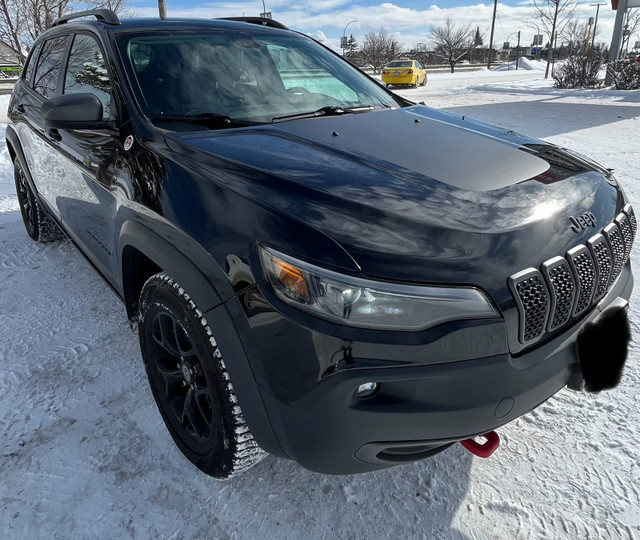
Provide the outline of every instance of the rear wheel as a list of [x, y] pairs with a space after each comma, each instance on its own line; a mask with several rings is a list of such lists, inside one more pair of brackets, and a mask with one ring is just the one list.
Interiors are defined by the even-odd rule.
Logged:
[[57, 225], [38, 202], [28, 181], [25, 172], [17, 159], [14, 164], [14, 174], [16, 191], [23, 221], [28, 235], [35, 241], [40, 242], [48, 242], [57, 240], [63, 237], [63, 233]]
[[166, 274], [162, 273], [151, 277], [145, 284], [141, 294], [138, 327], [142, 356], [155, 400], [170, 434], [181, 451], [196, 467], [215, 478], [224, 479], [247, 469], [266, 456], [251, 436], [239, 406], [220, 351], [206, 320], [185, 291]]

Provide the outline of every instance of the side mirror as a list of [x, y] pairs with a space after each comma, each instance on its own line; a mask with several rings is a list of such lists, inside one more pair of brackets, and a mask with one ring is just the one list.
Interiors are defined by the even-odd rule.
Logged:
[[66, 94], [50, 98], [44, 102], [41, 108], [41, 115], [45, 122], [47, 129], [98, 129], [107, 127], [107, 123], [103, 119], [103, 107], [101, 102], [95, 94], [87, 93], [79, 93], [75, 94]]

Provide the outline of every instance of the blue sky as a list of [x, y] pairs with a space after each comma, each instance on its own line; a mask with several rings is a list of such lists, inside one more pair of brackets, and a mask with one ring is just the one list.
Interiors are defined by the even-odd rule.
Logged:
[[[432, 3], [415, 0], [295, 0], [264, 0], [266, 10], [271, 12], [274, 18], [292, 28], [310, 35], [337, 49], [345, 27], [349, 23], [345, 35], [353, 34], [360, 44], [365, 34], [383, 27], [396, 38], [398, 42], [408, 49], [419, 43], [429, 44], [428, 30], [433, 26], [442, 26], [448, 17], [458, 24], [479, 27], [488, 44], [493, 2], [477, 3], [461, 0]], [[256, 16], [264, 9], [262, 0], [221, 1], [193, 0], [167, 0], [168, 17], [195, 17]], [[521, 31], [521, 43], [529, 46], [535, 32], [532, 1], [499, 1], [494, 44], [499, 45], [508, 40], [515, 44], [517, 31]], [[597, 41], [610, 42], [615, 14], [608, 3], [600, 8]], [[157, 16], [157, 0], [130, 0], [130, 7], [136, 16]], [[596, 8], [589, 5], [596, 2], [587, 0], [578, 4], [574, 18], [584, 22], [595, 16]]]

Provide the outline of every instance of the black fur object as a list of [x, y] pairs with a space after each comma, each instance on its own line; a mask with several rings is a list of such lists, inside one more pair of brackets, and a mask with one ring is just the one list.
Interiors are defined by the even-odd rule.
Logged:
[[578, 351], [585, 384], [584, 389], [590, 392], [598, 392], [616, 387], [620, 381], [624, 365], [626, 361], [630, 339], [630, 329], [627, 314], [627, 307], [622, 308], [605, 310], [594, 322], [587, 323], [581, 331], [578, 340]]

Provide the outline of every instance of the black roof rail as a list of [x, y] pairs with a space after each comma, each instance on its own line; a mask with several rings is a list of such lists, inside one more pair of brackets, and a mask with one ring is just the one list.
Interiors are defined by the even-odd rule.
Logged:
[[52, 23], [52, 27], [58, 26], [66, 23], [74, 19], [92, 16], [96, 17], [97, 21], [109, 24], [116, 25], [120, 24], [120, 20], [114, 11], [107, 9], [96, 9], [94, 10], [90, 10], [72, 13], [61, 17], [57, 19]]
[[281, 23], [272, 19], [268, 18], [258, 17], [222, 17], [218, 19], [225, 20], [243, 22], [276, 28], [281, 29], [288, 30], [289, 28]]

